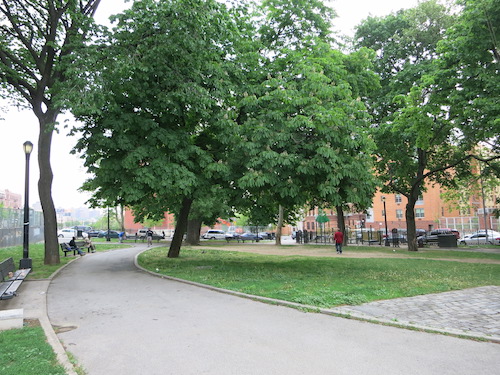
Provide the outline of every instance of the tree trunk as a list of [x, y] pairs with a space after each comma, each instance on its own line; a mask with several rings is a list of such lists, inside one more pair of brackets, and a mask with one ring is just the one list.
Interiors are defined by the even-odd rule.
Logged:
[[123, 205], [119, 205], [119, 206], [115, 208], [115, 210], [117, 221], [121, 230], [121, 231], [125, 232], [124, 219], [124, 207]]
[[336, 206], [337, 218], [337, 225], [340, 230], [344, 235], [343, 240], [343, 245], [346, 246], [347, 246], [348, 243], [346, 234], [345, 229], [345, 222], [344, 213], [342, 207], [343, 206]]
[[281, 245], [282, 230], [284, 218], [284, 209], [282, 205], [279, 205], [279, 213], [276, 231], [275, 245]]
[[170, 258], [176, 258], [179, 256], [184, 234], [186, 232], [189, 215], [190, 209], [191, 209], [192, 199], [184, 198], [182, 204], [177, 220], [176, 226], [173, 238], [169, 249], [168, 256]]
[[49, 265], [54, 265], [60, 263], [59, 245], [57, 237], [57, 221], [55, 208], [52, 197], [52, 190], [53, 174], [50, 162], [51, 148], [51, 144], [54, 126], [58, 113], [57, 111], [48, 111], [44, 114], [38, 113], [37, 115], [39, 122], [40, 132], [38, 142], [38, 161], [40, 173], [40, 177], [38, 183], [39, 196], [42, 207], [44, 220], [44, 235], [45, 251], [44, 264]]
[[188, 220], [187, 225], [187, 240], [186, 238], [187, 243], [191, 245], [196, 246], [200, 244], [200, 235], [202, 223], [202, 220], [195, 218], [196, 219], [192, 219]]
[[417, 174], [411, 189], [409, 196], [407, 196], [408, 202], [406, 206], [406, 210], [405, 214], [406, 218], [407, 231], [408, 251], [418, 251], [418, 247], [416, 237], [415, 209], [415, 205], [419, 197], [421, 192], [421, 188], [424, 178], [424, 173], [427, 163], [427, 154], [425, 150], [419, 148], [417, 149], [418, 161], [418, 167]]
[[412, 194], [408, 198], [408, 202], [406, 206], [406, 210], [405, 214], [406, 218], [407, 231], [408, 251], [418, 251], [418, 247], [416, 237], [416, 231], [415, 214], [414, 209], [418, 195], [416, 200]]

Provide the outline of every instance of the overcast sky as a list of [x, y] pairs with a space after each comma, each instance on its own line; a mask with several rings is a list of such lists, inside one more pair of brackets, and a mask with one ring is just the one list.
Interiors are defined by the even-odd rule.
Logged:
[[[20, 111], [12, 107], [7, 107], [5, 102], [0, 101], [0, 190], [7, 189], [15, 193], [24, 195], [24, 177], [25, 159], [22, 144], [29, 139], [34, 145], [34, 149], [30, 159], [30, 206], [39, 201], [37, 186], [39, 175], [37, 157], [38, 125], [36, 117], [29, 111]], [[82, 160], [75, 155], [69, 153], [76, 142], [76, 138], [67, 136], [68, 131], [60, 126], [60, 132], [53, 135], [51, 162], [54, 176], [53, 187], [53, 197], [56, 207], [69, 209], [83, 206], [90, 195], [78, 192], [78, 189], [86, 178]], [[354, 26], [370, 15], [382, 16], [403, 8], [408, 8], [417, 5], [418, 0], [335, 0], [326, 2], [336, 10], [338, 17], [334, 22], [335, 28], [345, 34], [352, 35]], [[96, 15], [97, 22], [106, 23], [109, 16], [120, 12], [131, 3], [120, 0], [102, 0]], [[60, 116], [58, 120], [62, 126], [65, 117]], [[71, 117], [66, 117], [71, 126]]]

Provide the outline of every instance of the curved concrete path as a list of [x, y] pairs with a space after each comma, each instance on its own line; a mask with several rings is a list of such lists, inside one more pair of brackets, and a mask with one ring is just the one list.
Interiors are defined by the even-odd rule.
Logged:
[[48, 315], [52, 324], [62, 328], [57, 335], [67, 350], [73, 353], [88, 375], [168, 375], [212, 374], [216, 375], [269, 374], [386, 374], [441, 374], [495, 374], [500, 366], [500, 345], [401, 329], [313, 313], [306, 313], [290, 308], [261, 303], [154, 276], [134, 267], [134, 257], [146, 247], [140, 245], [133, 248], [90, 254], [71, 263], [55, 276], [48, 289], [47, 304]]

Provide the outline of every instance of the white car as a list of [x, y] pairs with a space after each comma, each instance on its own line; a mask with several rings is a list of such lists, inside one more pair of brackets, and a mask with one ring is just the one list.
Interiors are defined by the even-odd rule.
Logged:
[[202, 238], [207, 239], [224, 239], [226, 238], [226, 234], [224, 231], [220, 230], [215, 230], [211, 229], [202, 235]]
[[488, 243], [489, 244], [500, 245], [500, 232], [495, 231], [491, 230], [488, 230], [488, 238], [486, 238], [486, 231], [481, 230], [471, 234], [466, 235], [458, 240], [459, 244], [466, 245], [473, 245], [484, 244]]
[[59, 238], [70, 239], [74, 237], [76, 238], [77, 236], [77, 230], [73, 228], [63, 228], [57, 232]]

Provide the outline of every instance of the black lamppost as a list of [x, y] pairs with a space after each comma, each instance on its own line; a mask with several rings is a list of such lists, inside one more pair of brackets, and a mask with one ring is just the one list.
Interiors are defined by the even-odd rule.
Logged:
[[33, 149], [33, 144], [27, 140], [23, 145], [23, 147], [26, 159], [25, 168], [25, 186], [24, 209], [23, 232], [23, 257], [20, 261], [20, 269], [32, 268], [32, 260], [29, 256], [29, 165], [30, 155]]
[[382, 200], [384, 209], [384, 213], [385, 229], [385, 246], [390, 246], [389, 240], [388, 237], [388, 228], [387, 223], [386, 206], [386, 200], [385, 196], [382, 196]]
[[106, 241], [110, 242], [110, 217], [109, 206], [107, 209], [107, 230]]

